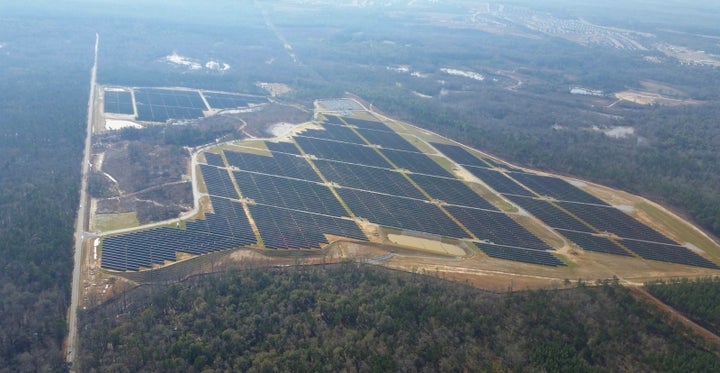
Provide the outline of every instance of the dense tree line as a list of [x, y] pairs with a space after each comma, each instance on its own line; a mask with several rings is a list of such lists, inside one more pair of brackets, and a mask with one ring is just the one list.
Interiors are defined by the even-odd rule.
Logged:
[[0, 170], [0, 316], [0, 371], [57, 371], [63, 369], [62, 341], [67, 332], [66, 313], [69, 304], [73, 241], [72, 237], [80, 180], [80, 166], [85, 126], [94, 33], [80, 27], [40, 17], [24, 19], [3, 18], [0, 22], [0, 34], [5, 44], [0, 57]]
[[651, 307], [634, 299], [627, 289], [608, 282], [596, 288], [582, 287], [565, 291], [533, 291], [505, 294], [496, 294], [422, 275], [391, 271], [376, 267], [345, 263], [335, 266], [233, 271], [196, 278], [164, 288], [138, 288], [83, 314], [82, 369], [89, 371], [261, 371], [269, 369], [284, 371], [435, 371], [536, 370], [577, 372], [586, 371], [713, 371], [720, 368], [720, 359], [697, 342], [684, 336], [680, 330], [665, 323]]
[[664, 281], [655, 281], [646, 284], [647, 289], [655, 296], [691, 318], [699, 324], [716, 333], [720, 333], [720, 278], [704, 278], [693, 280], [685, 278], [676, 280]]

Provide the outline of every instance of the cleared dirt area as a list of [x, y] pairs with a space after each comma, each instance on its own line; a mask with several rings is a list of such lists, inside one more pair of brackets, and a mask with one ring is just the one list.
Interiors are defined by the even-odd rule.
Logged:
[[656, 93], [646, 91], [632, 90], [625, 91], [614, 93], [614, 95], [617, 99], [632, 102], [641, 105], [659, 105], [670, 106], [693, 105], [697, 105], [701, 103], [700, 101], [689, 99], [677, 99], [666, 97]]

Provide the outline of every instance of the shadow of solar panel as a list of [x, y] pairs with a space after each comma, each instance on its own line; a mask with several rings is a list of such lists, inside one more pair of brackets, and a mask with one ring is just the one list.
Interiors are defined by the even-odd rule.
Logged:
[[521, 247], [539, 250], [553, 250], [552, 248], [504, 213], [456, 206], [445, 206], [446, 210], [452, 214], [456, 219], [473, 233], [477, 237], [482, 240], [486, 240], [495, 244]]
[[481, 180], [490, 187], [499, 193], [506, 194], [510, 194], [526, 196], [534, 196], [531, 192], [521, 186], [501, 172], [496, 171], [486, 168], [471, 166], [464, 166], [468, 171]]
[[316, 160], [314, 163], [327, 180], [342, 186], [352, 188], [366, 190], [398, 196], [420, 199], [425, 199], [425, 196], [400, 173], [392, 170], [351, 164], [333, 161], [321, 160]]
[[235, 152], [226, 150], [224, 153], [229, 164], [242, 170], [273, 175], [283, 176], [288, 177], [311, 181], [322, 181], [309, 163], [304, 158], [288, 154], [280, 153], [273, 153], [273, 156], [268, 156]]
[[494, 245], [482, 243], [475, 243], [486, 255], [496, 258], [520, 262], [550, 266], [565, 266], [565, 263], [560, 260], [549, 252], [527, 249], [498, 245]]
[[296, 141], [307, 154], [311, 154], [318, 158], [371, 166], [389, 168], [390, 166], [377, 152], [375, 149], [367, 146], [358, 145], [304, 137], [296, 137]]
[[130, 115], [134, 114], [134, 110], [132, 100], [132, 96], [131, 92], [127, 91], [104, 91], [104, 112], [109, 113], [122, 114], [126, 114]]
[[586, 233], [563, 230], [558, 230], [559, 232], [584, 250], [604, 253], [625, 256], [631, 256], [631, 254], [607, 238], [600, 236], [596, 236]]
[[219, 167], [225, 167], [225, 165], [221, 155], [213, 153], [205, 152], [204, 154], [207, 161], [207, 164], [212, 166]]
[[287, 249], [316, 248], [328, 243], [326, 234], [345, 237], [360, 240], [368, 240], [354, 221], [350, 220], [304, 212], [285, 209], [264, 205], [249, 205], [251, 213], [261, 235], [264, 246], [270, 249]]
[[231, 179], [226, 169], [202, 164], [200, 164], [200, 169], [209, 195], [235, 199], [239, 198]]
[[381, 152], [392, 162], [399, 168], [408, 170], [414, 173], [418, 173], [430, 175], [454, 178], [452, 174], [441, 166], [433, 159], [423, 153], [410, 152], [390, 149], [382, 149]]
[[463, 165], [467, 165], [483, 167], [488, 167], [488, 164], [484, 162], [462, 147], [453, 145], [437, 143], [431, 143], [432, 146], [456, 163]]
[[366, 129], [371, 129], [381, 131], [390, 132], [394, 132], [393, 130], [383, 123], [378, 121], [365, 120], [361, 119], [346, 117], [342, 118], [350, 125], [357, 126], [355, 127]]
[[596, 232], [592, 228], [586, 225], [549, 202], [532, 198], [510, 195], [505, 196], [519, 206], [549, 226], [558, 229], [562, 229], [592, 233]]
[[266, 145], [271, 152], [276, 153], [281, 153], [299, 155], [300, 153], [299, 149], [292, 143], [286, 142], [266, 142]]
[[315, 129], [307, 130], [301, 133], [300, 136], [321, 139], [358, 144], [365, 144], [363, 140], [349, 127], [336, 125], [324, 124], [324, 130]]
[[409, 177], [414, 181], [433, 198], [440, 200], [452, 205], [466, 206], [499, 211], [496, 207], [491, 204], [479, 195], [464, 183], [457, 179], [451, 179], [422, 175], [418, 174], [414, 174]]
[[228, 109], [244, 107], [248, 106], [250, 104], [257, 104], [267, 102], [266, 98], [259, 97], [245, 96], [230, 94], [203, 92], [203, 95], [210, 106], [215, 109]]
[[369, 143], [378, 145], [384, 148], [416, 152], [420, 152], [413, 144], [395, 132], [388, 132], [361, 128], [357, 130]]
[[531, 174], [518, 172], [514, 172], [510, 175], [515, 179], [540, 195], [544, 196], [548, 196], [558, 200], [575, 202], [590, 203], [608, 206], [605, 202], [559, 178]]
[[384, 226], [458, 238], [467, 237], [466, 232], [453, 221], [435, 205], [423, 201], [344, 188], [336, 190], [342, 199], [356, 216], [366, 219], [370, 222]]
[[641, 257], [647, 259], [680, 264], [715, 269], [720, 269], [716, 264], [691, 251], [684, 247], [676, 245], [670, 245], [652, 242], [623, 239], [625, 240], [619, 241], [626, 247]]
[[347, 216], [348, 214], [328, 187], [317, 183], [247, 172], [234, 172], [234, 176], [244, 197], [252, 198], [256, 203], [334, 216]]
[[607, 207], [566, 202], [559, 202], [560, 206], [601, 231], [612, 233], [620, 237], [664, 243], [672, 245], [676, 243], [658, 232], [631, 217], [631, 216], [614, 207]]

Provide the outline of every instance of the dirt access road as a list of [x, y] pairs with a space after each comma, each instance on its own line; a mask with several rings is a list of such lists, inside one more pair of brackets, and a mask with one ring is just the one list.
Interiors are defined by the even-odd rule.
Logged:
[[649, 303], [668, 314], [669, 320], [679, 322], [691, 330], [704, 340], [710, 345], [713, 346], [716, 354], [720, 354], [720, 337], [709, 330], [694, 322], [675, 309], [649, 293], [644, 287], [633, 286], [629, 288], [636, 298]]

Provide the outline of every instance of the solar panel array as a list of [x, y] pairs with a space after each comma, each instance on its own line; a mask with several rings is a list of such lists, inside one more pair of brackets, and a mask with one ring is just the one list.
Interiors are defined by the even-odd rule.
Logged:
[[565, 266], [565, 263], [560, 260], [549, 252], [513, 247], [483, 243], [477, 243], [476, 245], [487, 255], [494, 258], [504, 259], [513, 261], [550, 266]]
[[207, 152], [204, 153], [208, 165], [211, 165], [217, 167], [225, 167], [225, 165], [221, 155], [213, 153]]
[[320, 160], [313, 161], [320, 171], [328, 181], [346, 187], [405, 197], [420, 199], [426, 198], [405, 176], [398, 172], [387, 169], [378, 168], [332, 161]]
[[605, 202], [559, 178], [531, 174], [527, 173], [514, 172], [510, 174], [513, 178], [538, 194], [544, 196], [548, 196], [558, 200], [597, 204], [608, 206]]
[[389, 132], [395, 132], [385, 124], [381, 122], [348, 117], [341, 118], [350, 125], [358, 127], [358, 128], [375, 130]]
[[299, 155], [300, 153], [299, 149], [292, 143], [288, 142], [267, 142], [266, 145], [269, 150], [274, 153], [282, 153]]
[[160, 122], [165, 122], [171, 119], [192, 119], [199, 118], [204, 116], [203, 111], [208, 109], [198, 91], [172, 90], [148, 88], [134, 89], [137, 109], [137, 119], [141, 121]]
[[340, 203], [326, 186], [312, 182], [269, 175], [246, 172], [234, 172], [234, 176], [244, 197], [253, 199], [256, 203], [261, 204], [334, 216], [344, 216], [348, 215]]
[[296, 141], [307, 154], [311, 154], [318, 158], [338, 161], [356, 164], [388, 168], [390, 167], [386, 160], [381, 157], [374, 148], [367, 146], [343, 143], [325, 140], [302, 137], [297, 137]]
[[418, 174], [414, 174], [409, 177], [414, 181], [433, 198], [453, 205], [466, 206], [498, 211], [498, 209], [479, 195], [464, 183], [457, 179], [443, 178]]
[[242, 170], [273, 175], [277, 175], [300, 179], [302, 180], [317, 181], [321, 180], [308, 162], [304, 158], [288, 154], [280, 153], [274, 153], [270, 156], [236, 152], [226, 150], [224, 153], [229, 164]]
[[341, 188], [337, 192], [356, 216], [384, 226], [434, 234], [449, 237], [467, 237], [466, 233], [455, 223], [437, 206], [424, 201], [380, 194], [363, 191]]
[[234, 108], [245, 107], [251, 104], [257, 104], [268, 101], [265, 98], [259, 97], [246, 96], [211, 92], [204, 92], [203, 95], [210, 106], [214, 109], [230, 109]]
[[606, 237], [599, 236], [588, 233], [565, 230], [559, 230], [559, 232], [580, 247], [585, 250], [611, 254], [625, 256], [631, 256], [628, 252]]
[[492, 170], [487, 168], [471, 166], [465, 166], [465, 168], [475, 176], [482, 180], [486, 184], [499, 193], [527, 196], [534, 196], [534, 194], [521, 186], [501, 172]]
[[411, 152], [387, 149], [382, 149], [382, 153], [394, 164], [401, 169], [405, 169], [414, 173], [418, 173], [445, 177], [454, 178], [452, 174], [441, 166], [430, 157], [423, 153]]
[[367, 240], [367, 238], [354, 221], [345, 219], [264, 205], [250, 205], [250, 211], [260, 232], [263, 243], [268, 249], [293, 249], [318, 247], [323, 244], [328, 243], [325, 234], [347, 237], [360, 240]]
[[130, 91], [126, 91], [104, 90], [104, 113], [126, 114], [130, 115], [134, 114], [134, 110], [133, 106], [132, 95]]
[[431, 143], [432, 146], [456, 163], [463, 165], [468, 165], [482, 167], [488, 167], [488, 164], [484, 162], [465, 149], [459, 146], [445, 144], [439, 143]]
[[207, 188], [208, 194], [212, 196], [216, 196], [226, 198], [235, 199], [239, 198], [231, 179], [226, 169], [202, 164], [199, 165]]
[[553, 250], [550, 246], [545, 243], [504, 213], [456, 206], [446, 206], [446, 209], [454, 216], [480, 240], [486, 240], [492, 243], [497, 244], [540, 250]]
[[592, 233], [594, 229], [561, 210], [551, 203], [547, 201], [530, 198], [508, 195], [507, 197], [513, 202], [539, 219], [549, 226], [558, 229], [562, 229]]
[[182, 252], [199, 255], [215, 251], [244, 246], [256, 243], [255, 236], [243, 210], [241, 205], [222, 198], [210, 197], [215, 214], [206, 214], [205, 220], [198, 220], [186, 223], [186, 229], [164, 227], [103, 238], [101, 264], [102, 268], [123, 271], [137, 271], [142, 267], [150, 268], [154, 265], [176, 260], [176, 252]]
[[303, 132], [298, 136], [338, 141], [359, 144], [364, 144], [363, 140], [349, 127], [337, 125], [325, 124], [322, 129], [311, 129]]
[[[273, 156], [222, 150], [233, 171], [229, 174], [221, 154], [205, 153], [207, 164], [199, 165], [215, 212], [202, 219], [186, 223], [186, 229], [160, 228], [106, 238], [103, 242], [102, 267], [119, 270], [136, 270], [175, 259], [176, 251], [198, 254], [256, 243], [256, 238], [243, 205], [230, 200], [240, 198], [235, 185], [243, 196], [250, 199], [247, 207], [265, 248], [273, 249], [314, 248], [329, 242], [326, 234], [368, 240], [351, 215], [383, 226], [456, 238], [477, 238], [479, 248], [491, 257], [551, 266], [564, 266], [563, 262], [549, 252], [553, 249], [509, 216], [500, 211], [472, 189], [383, 123], [355, 118], [327, 116], [324, 130], [309, 130], [295, 137], [295, 142], [265, 143]], [[553, 228], [585, 250], [625, 256], [635, 253], [643, 258], [713, 268], [717, 266], [599, 199], [561, 179], [520, 172], [501, 173], [486, 167], [489, 163], [461, 147], [443, 144], [432, 144], [440, 151], [497, 191]], [[162, 103], [142, 105], [164, 108], [195, 104], [192, 92], [140, 89], [143, 99]], [[210, 93], [218, 106], [238, 104], [234, 96]], [[602, 237], [598, 232], [611, 232], [615, 238]], [[412, 172], [408, 174], [392, 169], [393, 165]], [[555, 202], [539, 199], [537, 195], [552, 197]], [[301, 148], [304, 153], [314, 156], [309, 159], [301, 156]], [[332, 187], [323, 184], [323, 178], [332, 183]], [[441, 207], [429, 200], [443, 202]], [[346, 127], [345, 122], [357, 128]]]
[[620, 237], [651, 241], [669, 244], [674, 244], [676, 243], [658, 232], [636, 220], [629, 215], [616, 208], [608, 206], [606, 207], [600, 206], [579, 204], [566, 202], [560, 202], [557, 204], [574, 215], [598, 229], [599, 231], [612, 233]]
[[379, 145], [383, 148], [402, 150], [416, 152], [418, 152], [418, 149], [406, 139], [394, 132], [390, 132], [359, 128], [357, 131], [371, 144]]
[[715, 269], [719, 269], [720, 267], [697, 254], [681, 246], [651, 242], [625, 239], [621, 243], [644, 259], [648, 259], [666, 262], [676, 263]]

